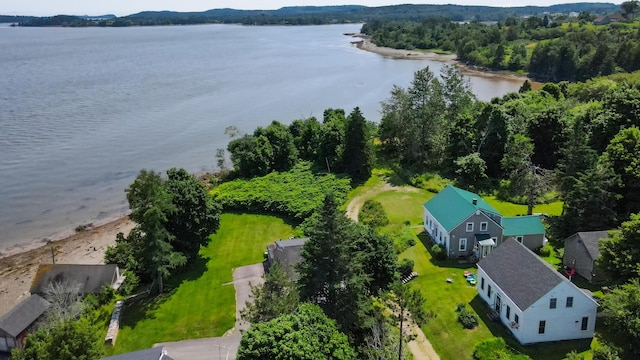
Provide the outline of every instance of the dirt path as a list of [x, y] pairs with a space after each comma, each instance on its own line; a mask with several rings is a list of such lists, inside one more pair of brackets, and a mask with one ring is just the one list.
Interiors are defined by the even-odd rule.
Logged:
[[[391, 190], [398, 190], [398, 192], [403, 192], [412, 191], [415, 189], [408, 187], [395, 187], [385, 181], [383, 183], [375, 186], [367, 190], [361, 194], [355, 197], [347, 204], [346, 215], [349, 218], [357, 222], [359, 212], [365, 201], [383, 192]], [[424, 334], [421, 328], [413, 324], [412, 331], [415, 335], [415, 339], [406, 344], [413, 355], [415, 360], [441, 360]]]

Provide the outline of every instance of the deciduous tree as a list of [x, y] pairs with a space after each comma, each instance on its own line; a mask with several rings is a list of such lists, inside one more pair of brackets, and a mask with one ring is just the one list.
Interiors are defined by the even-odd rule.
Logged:
[[323, 313], [321, 307], [306, 303], [300, 305], [294, 313], [280, 316], [267, 322], [254, 324], [250, 329], [243, 333], [237, 356], [237, 360], [270, 360], [274, 359], [301, 360], [320, 360], [325, 359], [346, 360], [357, 359], [356, 353], [349, 343], [347, 336], [338, 330], [334, 321], [330, 319]]

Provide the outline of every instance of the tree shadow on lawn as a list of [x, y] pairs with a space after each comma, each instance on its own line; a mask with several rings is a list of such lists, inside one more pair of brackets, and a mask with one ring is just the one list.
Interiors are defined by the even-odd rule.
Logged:
[[186, 281], [190, 281], [199, 279], [207, 269], [208, 258], [199, 255], [190, 261], [188, 266], [178, 273], [173, 276], [164, 283], [164, 293], [159, 295], [155, 294], [152, 288], [151, 295], [141, 300], [138, 300], [126, 306], [122, 317], [121, 326], [128, 326], [133, 328], [138, 322], [155, 318], [155, 312], [159, 307], [173, 296], [181, 284]]
[[502, 322], [498, 321], [492, 321], [489, 317], [490, 308], [477, 294], [469, 303], [480, 319], [487, 327], [494, 337], [502, 337], [510, 348], [517, 353], [521, 353], [529, 356], [533, 359], [550, 360], [560, 360], [565, 358], [566, 354], [574, 350], [579, 353], [590, 349], [592, 339], [570, 340], [564, 341], [548, 342], [525, 346], [520, 344]]

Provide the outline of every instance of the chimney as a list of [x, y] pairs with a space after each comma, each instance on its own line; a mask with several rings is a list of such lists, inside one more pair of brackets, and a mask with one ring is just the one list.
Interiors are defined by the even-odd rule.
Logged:
[[472, 204], [475, 205], [477, 205], [477, 198], [473, 198], [472, 200]]

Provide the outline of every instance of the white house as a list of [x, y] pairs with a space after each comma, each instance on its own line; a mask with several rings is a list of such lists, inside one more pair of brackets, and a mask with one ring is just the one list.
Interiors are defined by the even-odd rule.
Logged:
[[520, 343], [525, 344], [553, 341], [592, 338], [595, 330], [596, 314], [598, 305], [594, 299], [563, 276], [521, 243], [513, 239], [507, 239], [488, 256], [478, 263], [478, 277], [477, 290], [479, 295], [489, 306]]

